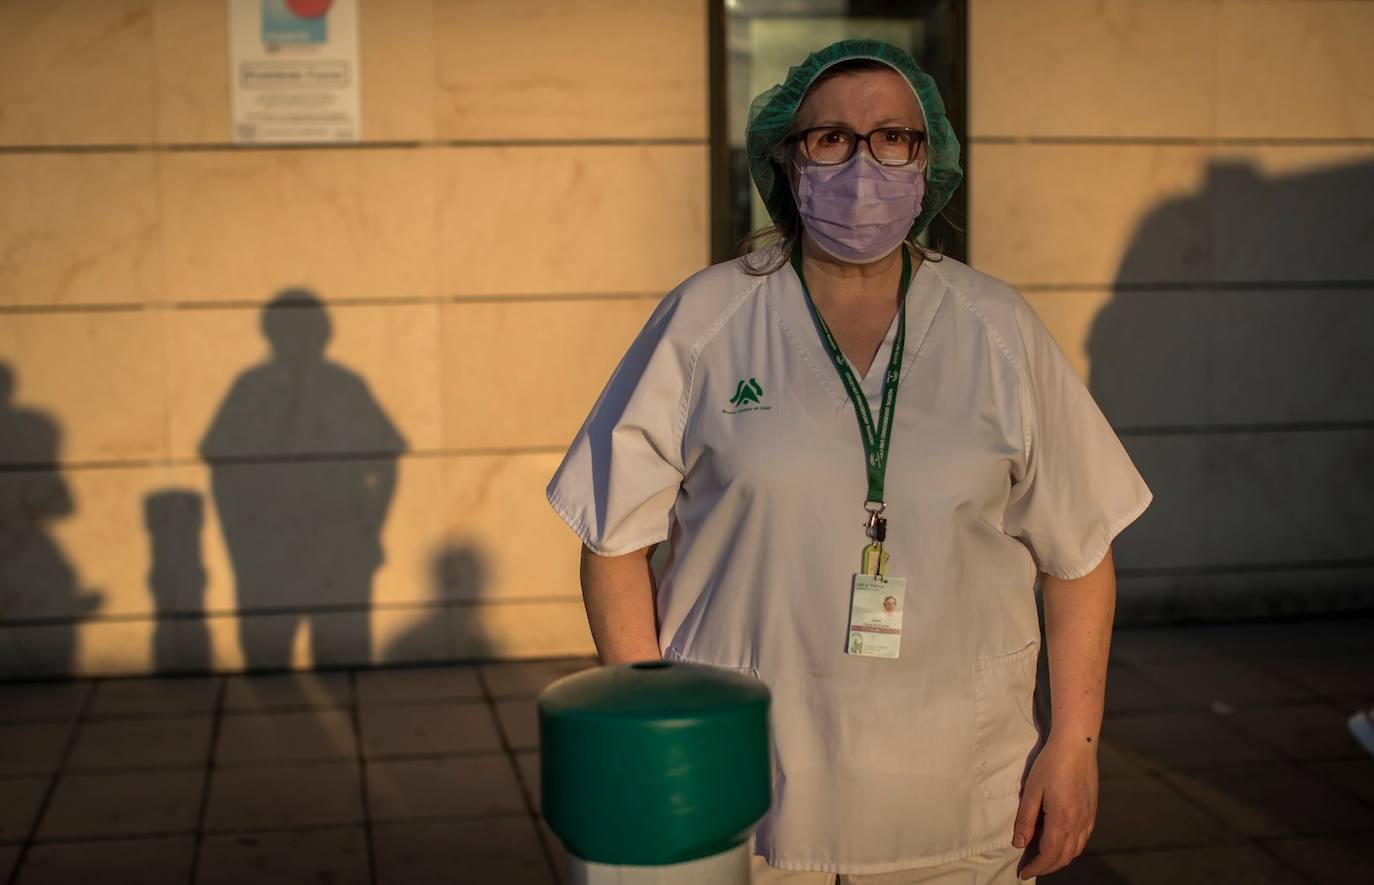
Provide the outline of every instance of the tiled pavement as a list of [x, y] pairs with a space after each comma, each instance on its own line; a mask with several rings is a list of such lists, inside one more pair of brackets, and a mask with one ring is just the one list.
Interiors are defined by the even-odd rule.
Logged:
[[[538, 817], [537, 731], [532, 699], [547, 682], [590, 662], [552, 662], [302, 674], [0, 685], [0, 882], [20, 883], [329, 883], [552, 883], [559, 862], [557, 844]], [[1374, 704], [1374, 618], [1290, 623], [1119, 631], [1115, 638], [1102, 749], [1101, 811], [1088, 855], [1044, 884], [1374, 883], [1374, 764], [1347, 735], [1347, 712]]]

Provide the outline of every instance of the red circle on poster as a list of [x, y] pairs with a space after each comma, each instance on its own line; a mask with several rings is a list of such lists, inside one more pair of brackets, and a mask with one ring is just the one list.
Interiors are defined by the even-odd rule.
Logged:
[[317, 18], [327, 13], [334, 0], [285, 0], [286, 5], [291, 12], [300, 18]]

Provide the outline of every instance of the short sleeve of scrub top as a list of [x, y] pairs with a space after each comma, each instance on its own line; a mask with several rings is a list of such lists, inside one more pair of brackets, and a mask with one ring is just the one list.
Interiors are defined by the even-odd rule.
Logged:
[[[1149, 505], [1149, 491], [1090, 395], [1029, 305], [1006, 284], [948, 258], [919, 263], [906, 296], [906, 336], [886, 480], [889, 572], [907, 579], [900, 657], [893, 660], [846, 655], [849, 590], [863, 547], [864, 454], [852, 404], [840, 385], [790, 265], [754, 276], [733, 261], [700, 272], [666, 297], [616, 370], [547, 489], [550, 503], [593, 552], [622, 554], [671, 538], [671, 551], [656, 588], [659, 645], [665, 659], [706, 663], [759, 678], [772, 692], [773, 804], [756, 832], [755, 849], [778, 869], [864, 874], [931, 866], [1010, 845], [1021, 780], [1043, 737], [1032, 703], [1040, 635], [1033, 588], [1040, 570], [1067, 579], [1085, 574], [1102, 560], [1113, 537]], [[896, 317], [860, 386], [876, 412], [896, 328]]]
[[1102, 561], [1113, 538], [1139, 515], [1152, 499], [1121, 444], [1087, 389], [1040, 318], [1026, 304], [1015, 312], [1026, 370], [1024, 417], [1027, 455], [1024, 470], [1014, 481], [1004, 517], [1004, 531], [1024, 542], [1042, 572], [1064, 580], [1083, 577]]
[[668, 538], [670, 515], [685, 473], [680, 448], [686, 409], [684, 398], [690, 382], [690, 355], [682, 340], [682, 328], [692, 320], [680, 317], [683, 286], [663, 299], [618, 365], [584, 423], [547, 490], [548, 502], [593, 553], [605, 556], [623, 555], [660, 542]]

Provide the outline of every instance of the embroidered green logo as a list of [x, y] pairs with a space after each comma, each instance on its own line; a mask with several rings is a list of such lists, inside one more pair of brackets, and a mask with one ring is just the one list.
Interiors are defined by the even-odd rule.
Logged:
[[729, 401], [732, 406], [740, 407], [748, 403], [759, 404], [763, 391], [757, 380], [751, 377], [747, 382], [742, 379], [738, 382], [736, 393]]

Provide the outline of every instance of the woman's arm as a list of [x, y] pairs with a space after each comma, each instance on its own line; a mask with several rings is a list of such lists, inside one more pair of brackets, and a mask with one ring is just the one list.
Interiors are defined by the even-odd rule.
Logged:
[[584, 602], [592, 635], [602, 663], [608, 665], [661, 658], [655, 612], [655, 592], [650, 562], [657, 544], [622, 556], [600, 556], [584, 546], [581, 553], [580, 576]]
[[1026, 780], [1014, 832], [1014, 847], [1026, 847], [1039, 829], [1038, 849], [1019, 875], [1024, 879], [1058, 870], [1082, 853], [1095, 822], [1098, 790], [1097, 752], [1102, 721], [1110, 639], [1115, 607], [1116, 584], [1110, 549], [1101, 563], [1085, 576], [1070, 581], [1042, 575], [1046, 639], [1050, 669], [1052, 717], [1051, 733]]

